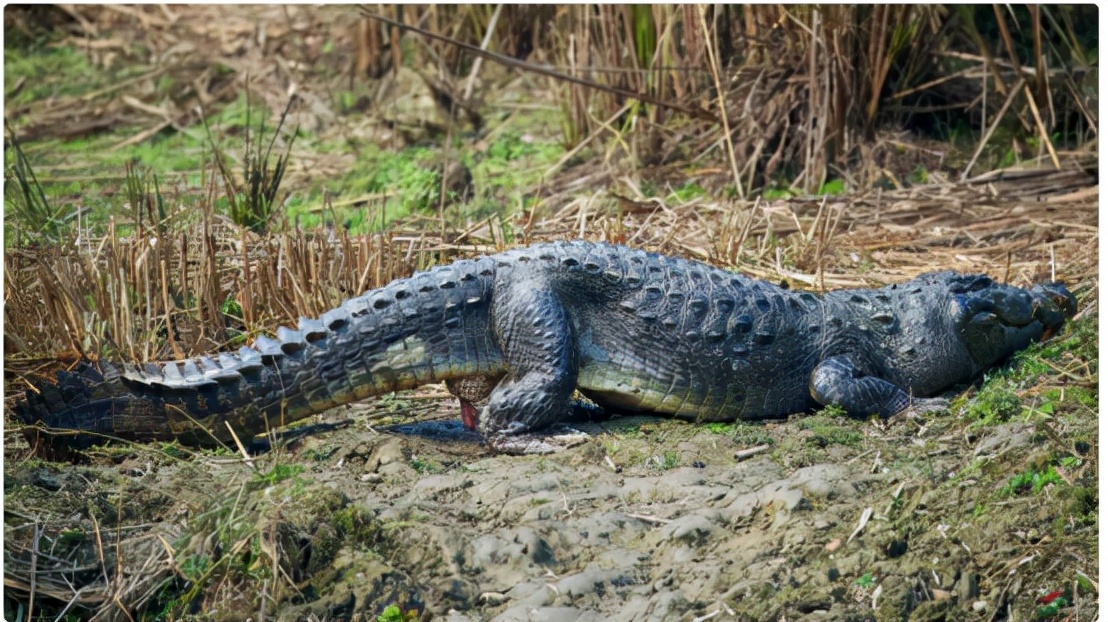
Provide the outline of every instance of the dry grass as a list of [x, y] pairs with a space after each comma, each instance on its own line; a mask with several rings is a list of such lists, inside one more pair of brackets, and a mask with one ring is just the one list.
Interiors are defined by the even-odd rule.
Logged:
[[[718, 181], [752, 197], [761, 188], [784, 186], [815, 192], [826, 179], [869, 165], [872, 145], [887, 125], [914, 124], [949, 112], [969, 120], [980, 133], [979, 150], [1013, 142], [1022, 156], [1043, 157], [1056, 169], [1063, 165], [1058, 137], [1095, 149], [1098, 118], [1089, 80], [1097, 68], [1075, 34], [1068, 8], [997, 9], [992, 25], [1005, 53], [999, 56], [977, 25], [983, 20], [973, 9], [938, 6], [857, 6], [643, 7], [627, 6], [505, 7], [499, 14], [490, 6], [375, 6], [364, 10], [430, 36], [405, 31], [346, 8], [263, 10], [264, 19], [252, 20], [229, 10], [181, 11], [157, 7], [65, 7], [70, 35], [62, 43], [87, 50], [92, 63], [108, 65], [124, 59], [149, 65], [149, 71], [91, 93], [8, 111], [25, 141], [48, 136], [72, 137], [109, 129], [138, 117], [142, 128], [116, 148], [144, 141], [162, 131], [186, 131], [198, 123], [197, 108], [211, 115], [248, 88], [273, 112], [284, 109], [291, 86], [325, 80], [323, 89], [303, 89], [289, 124], [312, 129], [335, 121], [322, 111], [332, 106], [335, 88], [358, 81], [387, 84], [402, 62], [428, 81], [447, 117], [480, 122], [482, 105], [504, 83], [477, 65], [483, 53], [517, 71], [542, 76], [562, 110], [566, 147], [591, 146], [609, 150], [609, 159], [637, 168], [691, 161], [723, 168]], [[149, 85], [169, 74], [180, 84], [170, 99]], [[893, 177], [877, 174], [853, 176], [858, 188]], [[970, 161], [963, 166], [963, 179], [986, 170]], [[1038, 29], [1018, 28], [1025, 15]], [[138, 49], [147, 50], [145, 59], [128, 58]]]
[[[493, 25], [491, 7], [405, 7], [374, 10], [449, 38], [555, 68], [578, 81], [549, 76], [565, 113], [567, 143], [587, 147], [611, 139], [587, 167], [552, 171], [540, 203], [505, 222], [496, 217], [454, 231], [433, 217], [400, 222], [385, 236], [351, 236], [342, 231], [250, 233], [210, 212], [185, 209], [169, 196], [164, 217], [133, 200], [134, 216], [95, 239], [86, 234], [59, 246], [5, 249], [5, 353], [8, 399], [24, 389], [23, 373], [46, 374], [83, 356], [149, 360], [187, 357], [228, 347], [302, 316], [314, 317], [349, 297], [432, 264], [539, 240], [578, 238], [601, 239], [700, 259], [798, 288], [819, 290], [897, 282], [932, 269], [978, 270], [1020, 285], [1056, 277], [1074, 285], [1084, 314], [1097, 312], [1097, 182], [1088, 153], [1051, 149], [1049, 130], [1061, 124], [1062, 96], [1095, 128], [1096, 106], [1088, 106], [1071, 74], [1039, 66], [1029, 73], [1012, 59], [994, 58], [984, 47], [960, 58], [980, 65], [932, 84], [922, 69], [929, 59], [954, 52], [917, 45], [949, 34], [942, 7], [875, 7], [869, 13], [845, 7], [721, 7], [702, 14], [697, 7], [506, 7]], [[94, 94], [19, 111], [23, 137], [83, 135], [140, 113], [146, 126], [125, 142], [139, 142], [169, 127], [182, 131], [198, 122], [192, 111], [201, 102], [210, 113], [245, 89], [247, 68], [271, 67], [249, 80], [271, 110], [282, 110], [288, 83], [303, 78], [294, 67], [321, 65], [317, 23], [299, 11], [267, 24], [270, 47], [256, 46], [256, 23], [230, 16], [213, 29], [195, 14], [164, 7], [68, 7], [78, 44], [118, 23], [140, 24], [152, 51], [191, 48], [193, 54], [231, 56], [234, 74], [216, 74], [207, 63], [186, 62], [187, 54], [168, 54], [162, 67]], [[864, 191], [854, 196], [775, 200], [660, 197], [643, 186], [647, 172], [656, 183], [732, 184], [744, 192], [778, 181], [814, 190], [832, 170], [851, 176], [859, 189], [887, 177], [900, 148], [878, 128], [882, 108], [891, 103], [909, 107], [925, 86], [955, 90], [997, 122], [1008, 116], [1046, 138], [1036, 168], [972, 174], [905, 189]], [[44, 522], [6, 506], [5, 577], [7, 588], [97, 610], [99, 619], [123, 619], [182, 569], [168, 545], [173, 526], [92, 525], [94, 549], [66, 548], [71, 521]], [[334, 21], [350, 29], [354, 61], [335, 70], [348, 80], [386, 76], [401, 60], [401, 32], [351, 15]], [[414, 47], [430, 61], [458, 105], [475, 107], [484, 93], [465, 95], [474, 60], [446, 41], [422, 41]], [[151, 81], [166, 70], [176, 72], [187, 87], [178, 98], [152, 105], [152, 96], [118, 91]], [[88, 52], [106, 64], [133, 42], [108, 40]], [[692, 109], [725, 113], [726, 126], [681, 116]], [[887, 97], [890, 62], [898, 54], [902, 70]], [[671, 105], [647, 106], [618, 92], [630, 91]], [[287, 551], [266, 550], [265, 563], [284, 563]], [[303, 93], [306, 110], [319, 93]], [[62, 123], [80, 110], [80, 123]], [[222, 583], [224, 598], [237, 586]]]
[[[1014, 17], [997, 9], [996, 26], [1009, 52], [1007, 60], [994, 58], [984, 37], [978, 32], [973, 11], [936, 6], [711, 7], [604, 6], [567, 6], [543, 13], [553, 26], [544, 35], [533, 29], [534, 13], [517, 11], [499, 20], [499, 49], [519, 50], [519, 42], [504, 33], [531, 33], [535, 51], [530, 63], [504, 58], [505, 65], [548, 76], [559, 95], [566, 146], [578, 146], [608, 132], [621, 138], [624, 156], [633, 167], [706, 158], [726, 162], [739, 194], [779, 184], [815, 192], [833, 172], [853, 169], [884, 123], [950, 110], [980, 116], [982, 150], [999, 124], [1016, 125], [1038, 139], [1038, 154], [1048, 156], [1055, 169], [1062, 166], [1054, 143], [1058, 130], [1072, 136], [1075, 116], [1087, 125], [1085, 142], [1095, 140], [1096, 115], [1081, 87], [1089, 63], [1063, 11], [1031, 9], [1037, 66], [1021, 67], [1008, 24]], [[1049, 17], [1048, 35], [1065, 42], [1043, 55], [1044, 14]], [[445, 43], [450, 34], [440, 30], [430, 35], [437, 46]], [[965, 166], [964, 180], [973, 170], [973, 160]], [[461, 7], [454, 9], [463, 17], [473, 15]], [[460, 43], [472, 45], [476, 31]]]
[[[1053, 277], [1082, 283], [1095, 281], [1096, 181], [1078, 168], [1054, 173], [1040, 170], [997, 172], [969, 182], [936, 184], [897, 191], [875, 191], [846, 198], [733, 201], [702, 199], [679, 203], [644, 196], [630, 179], [620, 191], [567, 198], [557, 194], [519, 220], [513, 237], [521, 243], [580, 237], [605, 240], [683, 255], [742, 270], [757, 277], [817, 289], [873, 285], [904, 280], [926, 270], [982, 271], [1021, 285]], [[66, 358], [110, 355], [139, 360], [181, 358], [231, 345], [235, 339], [307, 316], [313, 318], [343, 300], [432, 264], [504, 247], [497, 225], [438, 236], [415, 219], [386, 236], [351, 236], [343, 231], [308, 233], [297, 231], [259, 236], [233, 227], [209, 213], [190, 220], [180, 211], [169, 218], [173, 228], [168, 236], [143, 227], [127, 238], [110, 231], [106, 237], [48, 250], [10, 249], [5, 256], [6, 297], [5, 321], [9, 368], [24, 369], [67, 352]], [[578, 193], [576, 186], [567, 184], [566, 195]]]

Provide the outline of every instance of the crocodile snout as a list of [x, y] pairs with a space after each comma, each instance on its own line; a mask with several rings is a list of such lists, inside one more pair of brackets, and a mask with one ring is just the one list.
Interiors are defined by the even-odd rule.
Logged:
[[1007, 286], [995, 286], [991, 292], [976, 292], [961, 297], [960, 304], [968, 312], [970, 323], [978, 325], [999, 324], [1010, 327], [1025, 327], [1037, 322], [1046, 332], [1051, 333], [1059, 329], [1067, 318], [1076, 314], [1076, 298], [1065, 287], [1062, 283], [1054, 283], [1035, 285], [1030, 291]]
[[1073, 317], [1077, 310], [1077, 299], [1061, 282], [1053, 282], [1034, 286], [1031, 291], [1032, 305], [1032, 311], [1034, 318], [1042, 323], [1046, 329], [1045, 338], [1056, 332], [1062, 326], [1066, 319]]
[[982, 368], [995, 364], [1034, 342], [1049, 338], [1062, 327], [1066, 319], [1075, 315], [1077, 305], [1075, 297], [1060, 283], [1041, 284], [1028, 289], [995, 283], [987, 287], [966, 287], [959, 282], [955, 292], [953, 312], [961, 325], [960, 333], [970, 355], [978, 367]]

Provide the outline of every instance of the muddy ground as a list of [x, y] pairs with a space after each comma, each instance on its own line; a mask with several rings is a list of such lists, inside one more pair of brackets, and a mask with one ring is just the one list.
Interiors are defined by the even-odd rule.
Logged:
[[[35, 507], [59, 558], [84, 546], [85, 581], [119, 592], [129, 610], [143, 596], [142, 610], [213, 620], [773, 620], [806, 617], [833, 620], [1028, 619], [1053, 587], [1070, 591], [1064, 619], [1091, 619], [1096, 596], [1074, 586], [1079, 573], [1096, 580], [1095, 527], [1072, 524], [1082, 502], [1047, 491], [1003, 495], [1001, 488], [1030, 455], [1048, 456], [1057, 447], [1041, 425], [1021, 420], [975, 428], [960, 413], [897, 417], [886, 423], [860, 421], [825, 413], [760, 424], [700, 425], [643, 416], [575, 424], [590, 437], [554, 455], [516, 456], [495, 454], [452, 418], [453, 401], [438, 394], [419, 399], [392, 398], [329, 414], [322, 421], [339, 427], [308, 432], [245, 460], [231, 454], [190, 456], [150, 447], [92, 454], [96, 464], [74, 467], [27, 461], [6, 466], [5, 495], [18, 508]], [[1066, 437], [1096, 438], [1095, 412], [1067, 415]], [[6, 535], [18, 538], [26, 534], [8, 516]], [[1095, 443], [1070, 444], [1071, 451], [1095, 454]], [[106, 606], [102, 619], [126, 619], [117, 608]], [[1090, 544], [1086, 556], [1072, 546], [1074, 536]], [[95, 531], [103, 541], [98, 553], [86, 536]], [[1068, 477], [1095, 481], [1095, 473], [1077, 471]]]

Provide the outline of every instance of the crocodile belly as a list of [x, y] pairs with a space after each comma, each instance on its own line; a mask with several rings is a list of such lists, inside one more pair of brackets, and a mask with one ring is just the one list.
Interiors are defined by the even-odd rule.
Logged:
[[618, 412], [648, 412], [701, 421], [730, 421], [742, 418], [745, 394], [734, 387], [715, 386], [700, 375], [666, 370], [656, 374], [645, 374], [641, 368], [636, 370], [603, 364], [585, 364], [578, 371], [578, 388], [584, 395], [609, 411]]

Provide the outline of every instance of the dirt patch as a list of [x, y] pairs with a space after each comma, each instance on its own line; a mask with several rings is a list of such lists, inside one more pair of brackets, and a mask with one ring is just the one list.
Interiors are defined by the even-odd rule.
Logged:
[[[435, 418], [454, 409], [452, 402], [432, 400], [414, 404], [425, 423], [396, 426], [378, 409], [351, 413], [344, 428], [302, 437], [245, 463], [241, 458], [206, 455], [183, 461], [151, 448], [138, 448], [97, 465], [66, 469], [33, 461], [7, 462], [5, 485], [10, 510], [37, 508], [23, 526], [6, 520], [6, 538], [26, 541], [33, 524], [55, 547], [38, 555], [71, 556], [85, 570], [66, 577], [100, 585], [102, 598], [128, 584], [146, 580], [146, 600], [121, 604], [207, 619], [374, 620], [391, 605], [425, 620], [668, 620], [719, 615], [721, 619], [768, 620], [820, 613], [827, 619], [975, 619], [1032, 615], [1044, 595], [1068, 588], [1069, 609], [1080, 620], [1095, 610], [1095, 594], [1077, 585], [1082, 575], [1096, 582], [1095, 524], [1082, 524], [1090, 511], [1066, 484], [1005, 492], [1005, 487], [1029, 455], [1047, 459], [1062, 447], [1089, 466], [1095, 459], [1096, 413], [1065, 401], [1052, 424], [1017, 421], [977, 427], [958, 414], [862, 422], [827, 414], [762, 424], [702, 425], [639, 417], [580, 424], [590, 440], [553, 456], [511, 456], [492, 454], [455, 422]], [[1095, 489], [1095, 467], [1069, 470], [1066, 482]], [[119, 609], [103, 606], [101, 619], [122, 619]], [[756, 445], [766, 449], [740, 461], [735, 454]]]

